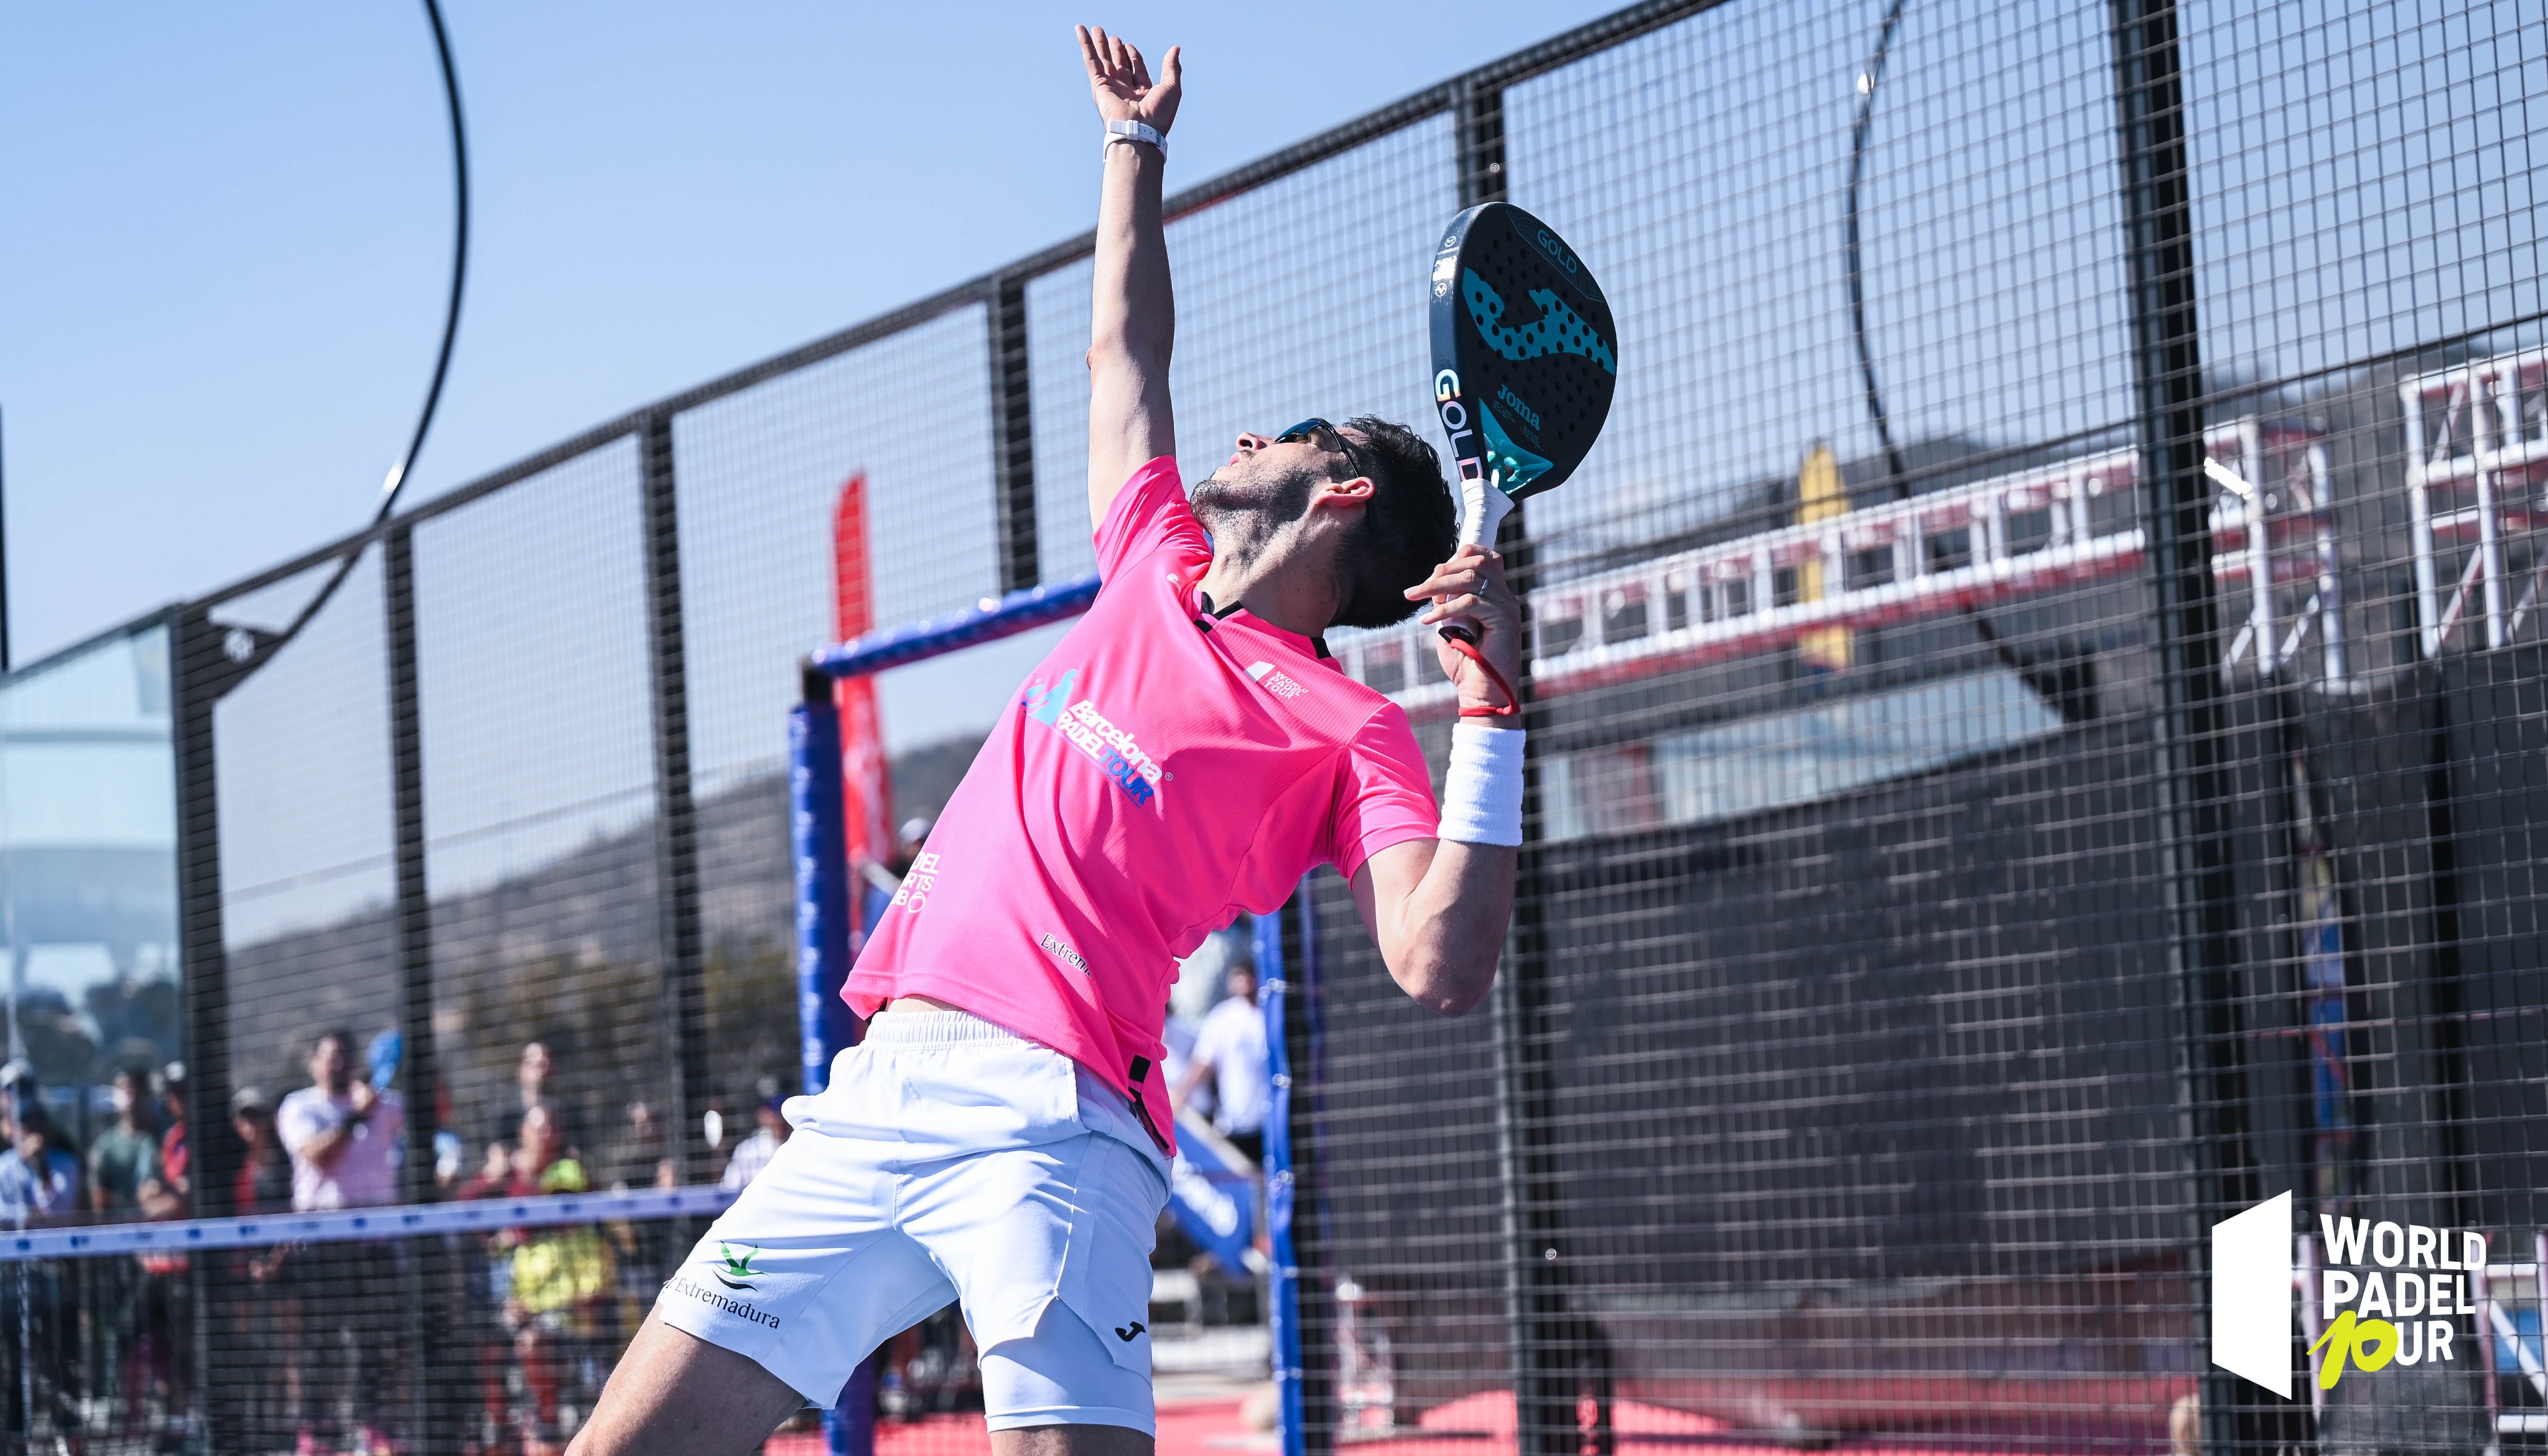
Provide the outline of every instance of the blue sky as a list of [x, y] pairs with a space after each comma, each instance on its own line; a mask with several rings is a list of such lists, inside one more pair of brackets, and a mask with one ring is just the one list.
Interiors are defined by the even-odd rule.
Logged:
[[[988, 269], [1089, 225], [1094, 131], [1068, 28], [1077, 19], [1109, 21], [1146, 46], [1186, 45], [1192, 98], [1175, 134], [1176, 178], [1192, 182], [1612, 8], [1599, 0], [1464, 4], [1455, 29], [1418, 6], [1122, 4], [1105, 14], [1035, 4], [905, 7], [501, 4], [446, 0], [472, 129], [477, 214], [470, 300], [443, 413], [410, 490], [446, 489], [636, 405]], [[22, 662], [173, 598], [230, 581], [358, 524], [412, 421], [441, 317], [450, 193], [437, 80], [420, 8], [401, 0], [352, 4], [11, 8], [0, 16], [0, 176], [11, 222], [0, 237], [0, 410], [5, 410], [10, 606], [14, 657]]]

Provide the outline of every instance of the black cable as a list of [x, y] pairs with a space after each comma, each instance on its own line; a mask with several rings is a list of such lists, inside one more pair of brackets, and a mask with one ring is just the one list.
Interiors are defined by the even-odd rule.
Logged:
[[[1890, 492], [1896, 500], [1908, 500], [1914, 493], [1907, 462], [1892, 436], [1876, 379], [1866, 324], [1861, 231], [1861, 192], [1877, 89], [1907, 0], [1889, 0], [1874, 50], [1860, 80], [1862, 100], [1853, 131], [1851, 159], [1845, 206], [1844, 268], [1854, 338], [1867, 407], [1888, 467]], [[1978, 608], [1968, 602], [1959, 605], [1960, 613], [2001, 665], [2017, 675], [2069, 721], [2076, 707], [2055, 667], [2050, 673], [2037, 667], [2011, 646]], [[1930, 551], [1933, 562], [1944, 556], [1924, 539], [1920, 549]]]
[[1873, 53], [1860, 80], [1862, 100], [1853, 132], [1851, 161], [1847, 187], [1844, 243], [1845, 272], [1854, 338], [1867, 404], [1891, 476], [1891, 484], [1898, 499], [1908, 499], [1910, 487], [1906, 462], [1892, 439], [1876, 380], [1866, 326], [1861, 244], [1860, 198], [1865, 163], [1871, 132], [1872, 110], [1885, 63], [1906, 0], [1890, 0]]
[[[377, 526], [388, 517], [433, 423], [455, 342], [463, 302], [469, 233], [469, 179], [463, 111], [452, 55], [437, 0], [421, 0], [433, 37], [444, 86], [452, 144], [455, 196], [455, 225], [452, 269], [444, 328], [424, 405], [407, 447], [387, 475], [370, 526]], [[364, 547], [357, 545], [340, 557], [335, 573], [280, 632], [250, 631], [253, 649], [236, 663], [240, 678], [266, 661], [298, 635], [335, 593], [362, 557]]]

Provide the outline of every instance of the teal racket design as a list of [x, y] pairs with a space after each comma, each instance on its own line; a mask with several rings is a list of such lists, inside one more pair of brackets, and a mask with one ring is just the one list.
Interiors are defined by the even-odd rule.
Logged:
[[[1430, 325], [1434, 400], [1450, 444], [1462, 504], [1461, 544], [1491, 544], [1513, 502], [1556, 488], [1570, 478], [1588, 454], [1609, 413], [1618, 368], [1616, 331], [1605, 297], [1583, 259], [1549, 227], [1518, 207], [1498, 201], [1466, 209], [1453, 220], [1436, 252], [1430, 276]], [[1518, 700], [1479, 653], [1466, 629], [1446, 624], [1440, 634], [1497, 678], [1510, 700]]]
[[1488, 544], [1511, 503], [1562, 485], [1581, 464], [1607, 418], [1618, 373], [1616, 331], [1605, 297], [1581, 257], [1548, 226], [1510, 203], [1489, 203], [1465, 210], [1454, 219], [1437, 251], [1430, 277], [1430, 324], [1436, 408], [1450, 442], [1463, 498], [1462, 544]]

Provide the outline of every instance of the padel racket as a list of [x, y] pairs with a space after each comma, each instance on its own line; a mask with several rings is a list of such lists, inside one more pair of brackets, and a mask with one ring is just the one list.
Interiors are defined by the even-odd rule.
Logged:
[[[1462, 507], [1461, 544], [1491, 544], [1513, 502], [1563, 485], [1585, 458], [1606, 419], [1617, 379], [1616, 332], [1604, 295], [1580, 257], [1552, 228], [1518, 207], [1497, 201], [1466, 209], [1453, 220], [1437, 250], [1430, 276], [1433, 393], [1457, 471]], [[1440, 634], [1497, 678], [1509, 699], [1518, 700], [1478, 652], [1466, 628], [1445, 625]]]

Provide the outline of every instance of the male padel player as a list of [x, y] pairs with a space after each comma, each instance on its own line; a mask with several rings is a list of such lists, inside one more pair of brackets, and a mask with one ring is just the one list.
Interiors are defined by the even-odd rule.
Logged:
[[989, 1426], [998, 1456], [1147, 1456], [1153, 1430], [1147, 1266], [1174, 1130], [1160, 1064], [1162, 1010], [1178, 959], [1240, 911], [1273, 912], [1310, 867], [1336, 864], [1399, 984], [1426, 1006], [1456, 1015], [1486, 997], [1508, 920], [1519, 832], [1519, 735], [1493, 678], [1463, 655], [1441, 654], [1464, 703], [1442, 811], [1404, 711], [1333, 668], [1320, 637], [1330, 625], [1388, 625], [1432, 598], [1425, 620], [1466, 623], [1508, 682], [1516, 666], [1518, 607], [1492, 553], [1456, 553], [1453, 503], [1433, 451], [1405, 427], [1369, 419], [1238, 436], [1233, 456], [1187, 497], [1177, 478], [1168, 385], [1174, 311], [1160, 215], [1165, 138], [1181, 98], [1176, 49], [1154, 83], [1139, 51], [1101, 31], [1080, 31], [1080, 46], [1107, 136], [1095, 255], [1089, 488], [1103, 587], [1094, 603], [1009, 706], [943, 815], [845, 989], [869, 1024], [862, 1046], [839, 1056], [827, 1091], [786, 1104], [795, 1133], [670, 1279], [576, 1445], [581, 1454], [748, 1452], [803, 1403], [832, 1406], [857, 1364], [883, 1339], [956, 1299], [979, 1347]]

